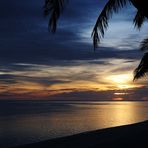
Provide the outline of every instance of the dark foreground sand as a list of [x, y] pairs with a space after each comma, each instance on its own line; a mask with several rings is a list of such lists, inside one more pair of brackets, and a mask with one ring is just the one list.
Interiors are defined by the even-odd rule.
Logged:
[[78, 134], [71, 136], [44, 141], [32, 144], [25, 145], [17, 147], [18, 148], [148, 148], [148, 121], [147, 121], [139, 123], [130, 125], [129, 125], [112, 128], [105, 129]]

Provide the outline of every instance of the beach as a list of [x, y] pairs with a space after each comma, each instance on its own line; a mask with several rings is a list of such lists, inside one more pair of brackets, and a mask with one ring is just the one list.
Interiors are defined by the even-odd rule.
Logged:
[[87, 132], [82, 133], [70, 136], [59, 138], [43, 141], [37, 143], [29, 144], [24, 145], [15, 147], [16, 148], [100, 148], [125, 148], [147, 148], [148, 146], [147, 142], [148, 134], [148, 121], [144, 121], [139, 123], [122, 126], [98, 130]]

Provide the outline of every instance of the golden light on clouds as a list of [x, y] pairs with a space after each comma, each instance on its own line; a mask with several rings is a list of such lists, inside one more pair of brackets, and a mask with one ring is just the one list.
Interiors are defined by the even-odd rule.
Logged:
[[[99, 60], [91, 61], [78, 61], [72, 65], [57, 66], [47, 65], [25, 64], [17, 64], [20, 66], [26, 66], [25, 70], [17, 70], [17, 69], [10, 71], [0, 72], [0, 76], [6, 75], [4, 80], [1, 81], [0, 86], [0, 93], [3, 94], [1, 98], [6, 97], [14, 95], [20, 97], [20, 96], [28, 98], [46, 98], [58, 95], [67, 94], [78, 92], [88, 92], [87, 96], [92, 93], [96, 94], [96, 98], [100, 96], [101, 100], [103, 96], [106, 99], [107, 94], [109, 99], [118, 100], [123, 100], [124, 97], [131, 94], [133, 90], [142, 87], [142, 83], [136, 83], [132, 81], [133, 77], [132, 71], [133, 69], [133, 63], [122, 60], [117, 60], [110, 59], [103, 61]], [[121, 68], [118, 68], [120, 63]], [[130, 66], [131, 70], [127, 68]], [[28, 65], [28, 70], [27, 68]]]
[[124, 84], [128, 83], [131, 77], [129, 74], [121, 74], [119, 75], [114, 75], [107, 77], [113, 82], [119, 84]]
[[118, 74], [114, 75], [107, 76], [107, 78], [105, 79], [115, 87], [118, 89], [125, 89], [134, 88], [135, 86], [132, 81], [133, 75], [131, 74]]

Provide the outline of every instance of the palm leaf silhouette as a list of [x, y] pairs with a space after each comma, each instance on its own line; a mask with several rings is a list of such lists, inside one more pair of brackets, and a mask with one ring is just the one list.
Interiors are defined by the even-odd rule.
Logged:
[[48, 27], [50, 31], [54, 33], [56, 30], [57, 26], [57, 22], [64, 8], [65, 2], [69, 0], [45, 0], [44, 10], [44, 14], [45, 16], [49, 16], [50, 15]]
[[143, 51], [148, 50], [148, 38], [146, 39], [145, 39], [141, 42], [140, 49]]
[[148, 53], [145, 53], [138, 67], [135, 69], [134, 74], [134, 80], [138, 79], [144, 76], [146, 76], [146, 75], [148, 72]]
[[[138, 79], [144, 76], [148, 73], [148, 52], [146, 52], [141, 60], [141, 61], [138, 67], [135, 69], [134, 74], [134, 80]], [[143, 51], [148, 50], [148, 38], [146, 39], [145, 39], [141, 42], [140, 49]]]
[[137, 0], [109, 0], [106, 4], [104, 8], [98, 18], [92, 32], [93, 41], [94, 49], [98, 47], [98, 45], [100, 42], [101, 38], [105, 37], [104, 36], [105, 30], [107, 29], [109, 20], [112, 16], [113, 13], [116, 13], [128, 3], [130, 4], [132, 3], [137, 9], [138, 10], [136, 15], [133, 21], [135, 25], [138, 29], [140, 29], [145, 19], [148, 15], [148, 13], [147, 4], [142, 0], [142, 2]]
[[131, 1], [129, 0], [109, 0], [106, 4], [104, 8], [99, 16], [93, 29], [92, 34], [94, 49], [97, 47], [98, 47], [98, 45], [100, 42], [101, 38], [105, 37], [104, 36], [105, 30], [107, 29], [109, 20], [112, 16], [113, 13], [116, 13], [122, 8], [129, 2]]
[[145, 16], [142, 11], [138, 10], [136, 15], [134, 19], [135, 28], [136, 26], [139, 30], [140, 29], [145, 19]]

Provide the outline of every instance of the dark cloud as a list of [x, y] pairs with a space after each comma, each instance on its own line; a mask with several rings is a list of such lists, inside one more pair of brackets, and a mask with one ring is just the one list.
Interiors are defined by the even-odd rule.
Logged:
[[51, 96], [50, 98], [56, 100], [83, 100], [81, 101], [85, 100], [86, 101], [90, 100], [94, 101], [92, 100], [98, 100], [96, 101], [101, 100], [111, 100], [111, 99], [113, 96], [113, 91], [99, 91], [101, 92], [97, 91], [89, 91], [85, 90], [79, 91], [75, 90], [77, 91], [68, 92], [66, 94], [66, 92], [64, 93]]
[[64, 80], [60, 80], [56, 78], [46, 77], [36, 77], [22, 76], [18, 76], [11, 74], [2, 74], [4, 75], [0, 75], [0, 83], [5, 84], [9, 84], [9, 85], [18, 83], [22, 81], [23, 83], [23, 81], [26, 82], [32, 82], [37, 84], [38, 83], [40, 85], [47, 86], [45, 85], [49, 86], [55, 84], [59, 83], [57, 84], [59, 84], [71, 82], [72, 81]]
[[[0, 56], [1, 60], [0, 62], [3, 67], [2, 63], [3, 64], [14, 63], [30, 63], [43, 64], [41, 63], [48, 64], [54, 64], [53, 60], [55, 63], [58, 63], [58, 60], [68, 61], [81, 60], [86, 60], [105, 59], [110, 58], [129, 59], [134, 59], [132, 60], [141, 59], [139, 58], [143, 55], [137, 50], [129, 50], [131, 51], [125, 50], [117, 50], [112, 48], [104, 47], [103, 47], [99, 49], [94, 53], [95, 52], [91, 51], [91, 46], [87, 45], [79, 45], [79, 49], [76, 49], [76, 47], [72, 47], [66, 48], [61, 46], [60, 48], [51, 47], [50, 46], [48, 50], [47, 46], [43, 51], [42, 48], [44, 47], [40, 46], [40, 48], [38, 45], [38, 49], [35, 49], [36, 44], [32, 44], [30, 48], [27, 48], [23, 50], [18, 48], [14, 49], [10, 51], [6, 49], [5, 50], [1, 50], [1, 52]], [[8, 57], [8, 53], [10, 54]]]
[[4, 75], [0, 75], [0, 83], [5, 84], [11, 85], [12, 84], [16, 84], [17, 82], [17, 80], [13, 78], [16, 76], [6, 74]]
[[[137, 58], [138, 53], [137, 55], [136, 51], [130, 51], [129, 56], [126, 51], [117, 51], [112, 49], [102, 50], [102, 48], [94, 54], [92, 50], [92, 43], [83, 42], [82, 39], [83, 39], [79, 34], [83, 28], [87, 27], [92, 28], [98, 14], [102, 7], [105, 3], [105, 1], [91, 1], [87, 0], [87, 1], [72, 0], [68, 3], [59, 23], [59, 28], [55, 35], [50, 34], [47, 29], [48, 20], [44, 18], [42, 13], [43, 11], [44, 0], [37, 0], [34, 4], [34, 0], [28, 0], [21, 2], [17, 0], [10, 2], [2, 0], [0, 5], [1, 9], [1, 15], [0, 32], [1, 30], [0, 39], [0, 53], [1, 63], [4, 62], [10, 63], [15, 62], [40, 63], [38, 62], [48, 63], [51, 59], [62, 60], [73, 60], [107, 58], [132, 58]], [[91, 22], [93, 18], [94, 22]]]

